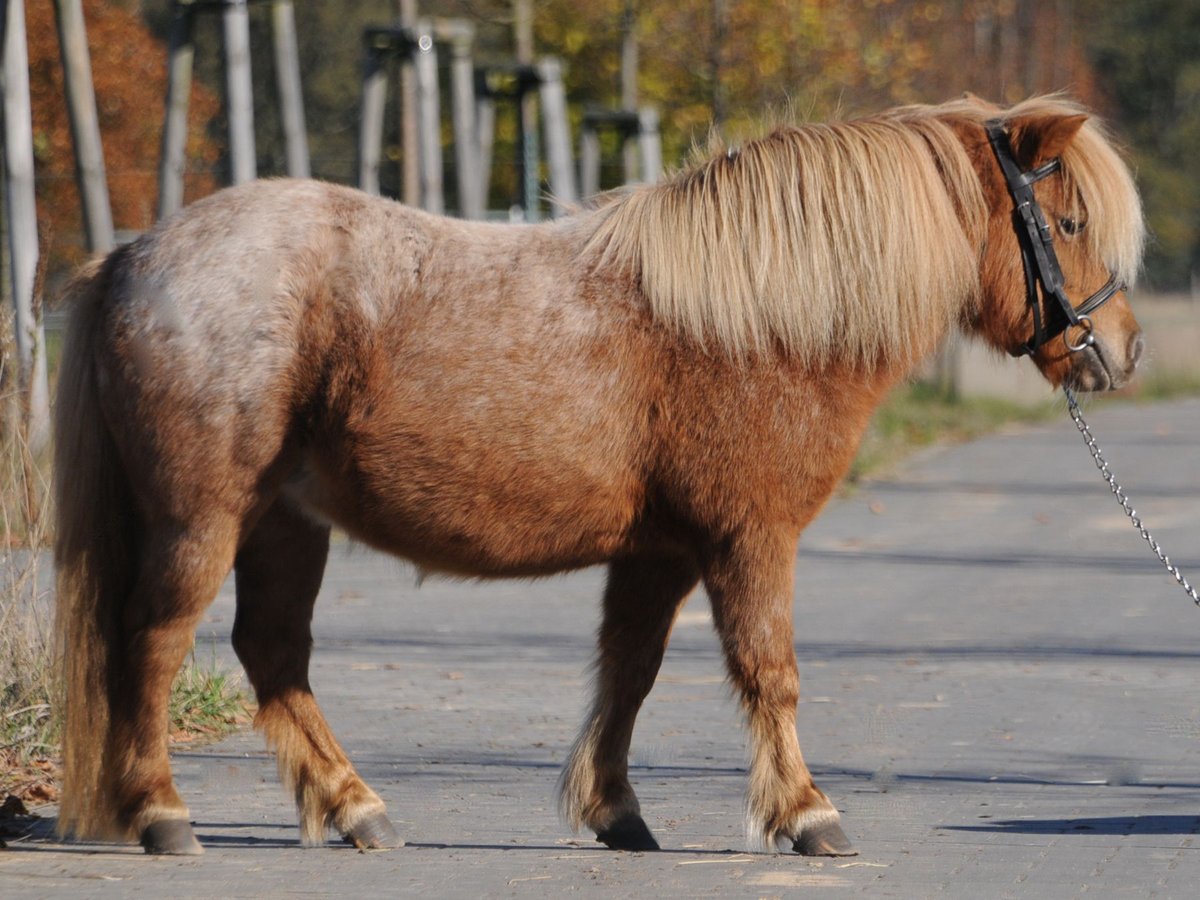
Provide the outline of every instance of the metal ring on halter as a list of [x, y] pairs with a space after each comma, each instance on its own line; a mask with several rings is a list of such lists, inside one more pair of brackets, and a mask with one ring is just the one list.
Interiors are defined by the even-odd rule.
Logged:
[[1063, 333], [1063, 338], [1066, 348], [1071, 352], [1077, 352], [1095, 344], [1095, 339], [1093, 334], [1094, 326], [1092, 321], [1089, 316], [1084, 315], [1079, 317], [1078, 321], [1075, 325], [1085, 328], [1086, 332], [1079, 345], [1073, 345], [1070, 341], [1069, 334], [1070, 328], [1065, 329]]

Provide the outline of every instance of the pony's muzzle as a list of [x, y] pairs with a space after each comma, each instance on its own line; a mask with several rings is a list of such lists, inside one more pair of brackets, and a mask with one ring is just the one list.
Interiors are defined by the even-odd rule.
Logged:
[[1118, 364], [1114, 361], [1107, 358], [1103, 347], [1099, 351], [1101, 360], [1107, 371], [1110, 380], [1109, 389], [1114, 390], [1124, 386], [1130, 381], [1142, 357], [1145, 347], [1145, 342], [1143, 334], [1140, 329], [1135, 329], [1126, 340], [1123, 365]]
[[1134, 333], [1129, 339], [1127, 355], [1128, 363], [1128, 372], [1131, 376], [1141, 359], [1145, 348], [1144, 336], [1140, 330]]
[[1144, 353], [1145, 343], [1142, 332], [1136, 328], [1121, 344], [1098, 335], [1094, 341], [1072, 353], [1073, 364], [1069, 380], [1071, 387], [1082, 391], [1099, 391], [1120, 389], [1129, 383]]

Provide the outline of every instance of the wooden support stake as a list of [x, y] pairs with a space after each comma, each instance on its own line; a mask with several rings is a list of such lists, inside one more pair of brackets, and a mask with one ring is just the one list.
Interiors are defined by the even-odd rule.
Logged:
[[169, 216], [182, 207], [184, 192], [184, 174], [186, 165], [187, 117], [191, 87], [194, 53], [193, 29], [194, 13], [191, 7], [176, 3], [169, 38], [168, 63], [168, 84], [159, 173], [159, 195], [157, 215], [160, 220]]
[[291, 177], [310, 178], [310, 166], [293, 6], [292, 0], [274, 0], [272, 7], [272, 24], [275, 66], [279, 91], [281, 116], [285, 142], [287, 172]]
[[560, 61], [554, 58], [545, 58], [539, 63], [540, 88], [543, 125], [549, 174], [552, 214], [556, 216], [566, 213], [578, 202], [571, 152], [570, 131], [565, 92], [563, 85]]
[[481, 206], [486, 213], [489, 203], [495, 129], [495, 101], [489, 96], [478, 94], [476, 102], [475, 125], [477, 135], [478, 169], [478, 187]]
[[[540, 220], [540, 180], [539, 161], [541, 156], [538, 138], [537, 99], [531, 91], [522, 90], [518, 98], [520, 122], [518, 156], [521, 196], [519, 203], [523, 209], [525, 221], [534, 222]], [[523, 66], [532, 66], [535, 61], [535, 42], [533, 0], [513, 0], [514, 47], [517, 63]]]
[[[635, 0], [625, 0], [622, 23], [621, 82], [621, 107], [628, 112], [637, 109], [638, 95], [638, 87], [639, 49], [637, 37], [637, 10]], [[622, 144], [622, 151], [625, 183], [634, 183], [640, 180], [646, 180], [643, 170], [639, 169], [639, 148], [634, 135], [626, 132]]]
[[29, 449], [35, 454], [47, 445], [50, 434], [50, 414], [44, 331], [34, 294], [39, 250], [34, 179], [33, 138], [29, 86], [29, 70], [23, 0], [11, 0], [5, 4], [3, 47], [3, 97], [5, 188], [4, 193], [8, 223], [15, 338], [18, 356], [20, 385], [27, 401], [26, 438]]
[[582, 127], [580, 141], [580, 168], [581, 196], [585, 199], [595, 195], [600, 189], [601, 150], [598, 132], [593, 125], [585, 121]]
[[115, 247], [112, 218], [84, 19], [81, 0], [55, 0], [56, 18], [64, 75], [66, 98], [75, 153], [77, 178], [89, 251], [107, 253]]
[[421, 152], [420, 156], [422, 196], [422, 205], [425, 210], [437, 214], [444, 212], [440, 110], [437, 74], [437, 58], [432, 25], [428, 20], [418, 22], [415, 56], [415, 66], [418, 94], [418, 114]]
[[639, 128], [638, 139], [640, 147], [641, 171], [641, 181], [648, 183], [656, 183], [662, 177], [662, 156], [658, 109], [648, 106], [639, 110]]
[[455, 158], [460, 216], [469, 219], [483, 219], [485, 207], [485, 195], [480, 176], [480, 143], [477, 131], [472, 50], [475, 29], [466, 21], [447, 31], [452, 53], [450, 69]]
[[224, 39], [230, 152], [230, 176], [233, 185], [244, 183], [256, 179], [256, 168], [248, 7], [247, 0], [227, 0], [222, 13]]
[[359, 158], [359, 170], [358, 185], [361, 190], [377, 196], [380, 192], [379, 172], [382, 148], [386, 96], [387, 66], [386, 56], [379, 50], [368, 47], [365, 60], [360, 113]]
[[[399, 68], [399, 80], [398, 107], [401, 153], [401, 200], [411, 206], [420, 206], [419, 129], [417, 114], [417, 93], [415, 68], [411, 54], [401, 57]], [[413, 30], [417, 23], [417, 0], [395, 0], [400, 25]]]

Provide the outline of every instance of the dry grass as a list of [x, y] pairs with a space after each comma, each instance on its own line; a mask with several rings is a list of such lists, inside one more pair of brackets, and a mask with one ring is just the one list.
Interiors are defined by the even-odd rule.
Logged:
[[191, 743], [217, 739], [250, 721], [246, 694], [240, 689], [239, 679], [223, 670], [214, 656], [208, 663], [197, 663], [194, 650], [175, 681], [169, 705], [170, 733], [172, 743]]
[[[15, 385], [10, 342], [0, 335], [0, 455], [0, 708], [0, 800], [12, 794], [32, 807], [57, 800], [56, 783], [60, 733], [54, 642], [52, 635], [53, 601], [52, 526], [48, 454], [32, 454], [23, 436], [21, 408]], [[248, 719], [245, 695], [234, 678], [222, 671], [215, 661], [198, 665], [193, 655], [174, 685], [170, 708], [172, 741], [190, 741], [220, 737]]]
[[[0, 793], [15, 793], [36, 801], [53, 799], [53, 757], [58, 745], [58, 722], [54, 713], [55, 705], [50, 578], [51, 571], [47, 506], [49, 494], [46, 465], [29, 450], [20, 425], [22, 418], [16, 391], [11, 388], [0, 394], [0, 519], [3, 531], [0, 547]], [[10, 368], [3, 382], [7, 386], [14, 384]]]

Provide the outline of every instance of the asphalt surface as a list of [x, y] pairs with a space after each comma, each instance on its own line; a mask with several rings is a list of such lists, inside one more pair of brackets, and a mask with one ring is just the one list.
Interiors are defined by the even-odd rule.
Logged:
[[[531, 582], [476, 584], [431, 579], [419, 587], [410, 568], [357, 547], [335, 546], [318, 611], [312, 681], [328, 717], [365, 779], [383, 796], [407, 847], [365, 854], [332, 840], [323, 848], [299, 848], [294, 812], [258, 735], [248, 731], [213, 745], [175, 752], [174, 770], [207, 853], [199, 858], [150, 858], [135, 848], [59, 843], [51, 836], [52, 808], [31, 835], [0, 852], [0, 896], [264, 896], [301, 895], [551, 896], [612, 892], [633, 896], [785, 896], [804, 890], [897, 897], [1194, 897], [1200, 875], [1200, 612], [1155, 561], [1101, 481], [1065, 410], [1055, 423], [921, 454], [896, 474], [835, 501], [805, 535], [797, 561], [796, 644], [802, 676], [801, 743], [818, 782], [837, 804], [860, 857], [822, 860], [744, 853], [742, 814], [746, 747], [702, 593], [689, 600], [634, 738], [632, 775], [648, 822], [665, 849], [652, 855], [613, 852], [564, 828], [554, 811], [556, 776], [584, 712], [601, 571]], [[1095, 400], [1087, 417], [1137, 508], [1173, 559], [1200, 581], [1200, 400], [1141, 406]], [[201, 630], [199, 654], [231, 660], [232, 588], [225, 587]]]

